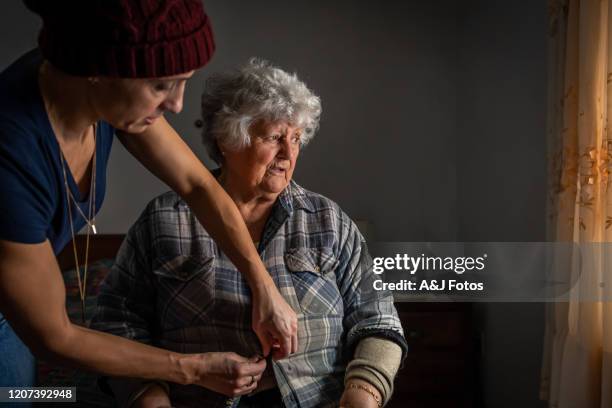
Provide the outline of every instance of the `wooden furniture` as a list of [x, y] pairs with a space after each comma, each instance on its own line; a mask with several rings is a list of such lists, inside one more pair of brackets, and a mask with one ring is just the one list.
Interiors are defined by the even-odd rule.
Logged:
[[396, 305], [409, 347], [409, 352], [403, 367], [396, 378], [394, 396], [387, 406], [391, 408], [409, 407], [414, 408], [471, 408], [477, 406], [477, 352], [478, 346], [472, 325], [471, 303], [423, 303], [403, 302]]

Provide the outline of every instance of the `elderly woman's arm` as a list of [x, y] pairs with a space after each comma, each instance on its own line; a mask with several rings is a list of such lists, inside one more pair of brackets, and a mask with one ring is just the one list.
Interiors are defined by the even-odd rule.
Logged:
[[164, 118], [160, 118], [144, 132], [140, 134], [120, 134], [119, 138], [126, 148], [148, 169], [180, 195], [189, 205], [200, 222], [244, 276], [252, 291], [253, 297], [253, 328], [260, 339], [265, 356], [269, 353], [274, 343], [278, 343], [280, 348], [274, 352], [274, 358], [283, 358], [297, 350], [297, 315], [282, 297], [264, 266], [256, 250], [241, 216], [233, 201]]
[[[359, 385], [363, 382], [366, 389], [359, 387], [347, 387], [342, 402], [347, 402], [351, 405], [356, 405], [350, 402], [354, 399], [362, 400], [368, 397], [362, 394], [374, 392], [374, 399], [384, 405], [390, 398], [393, 392], [393, 382], [401, 361], [402, 355], [402, 348], [396, 343], [392, 341], [375, 337], [366, 337], [360, 341], [356, 348], [353, 358], [347, 367], [345, 378], [345, 386], [353, 383]], [[376, 389], [368, 389], [367, 384], [373, 385]]]
[[383, 405], [390, 399], [393, 389], [393, 381], [401, 362], [407, 351], [407, 347], [400, 321], [393, 303], [393, 298], [390, 292], [373, 290], [373, 280], [377, 277], [372, 271], [372, 261], [363, 238], [355, 225], [342, 211], [339, 224], [340, 232], [340, 241], [338, 246], [340, 265], [337, 274], [338, 285], [343, 298], [345, 315], [343, 324], [347, 333], [347, 345], [350, 350], [354, 350], [353, 359], [348, 363], [345, 379], [345, 392], [343, 396], [343, 403], [354, 398], [367, 401], [366, 394], [372, 394], [370, 402], [374, 401], [375, 396], [380, 396]]

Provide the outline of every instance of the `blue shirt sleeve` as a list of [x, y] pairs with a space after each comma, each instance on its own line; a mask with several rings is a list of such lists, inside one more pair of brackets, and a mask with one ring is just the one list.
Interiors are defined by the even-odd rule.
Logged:
[[40, 141], [36, 137], [14, 123], [3, 118], [0, 122], [0, 239], [23, 243], [40, 243], [45, 241], [53, 216], [54, 203], [57, 199], [57, 182], [47, 167], [48, 159]]

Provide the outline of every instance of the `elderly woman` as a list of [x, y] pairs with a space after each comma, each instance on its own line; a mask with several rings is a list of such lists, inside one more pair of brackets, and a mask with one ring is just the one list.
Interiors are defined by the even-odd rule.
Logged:
[[[302, 188], [292, 178], [300, 151], [313, 138], [321, 112], [320, 101], [298, 78], [266, 63], [253, 60], [237, 72], [214, 75], [207, 81], [202, 99], [203, 137], [212, 157], [221, 167], [215, 173], [220, 183], [236, 204], [267, 268], [283, 296], [299, 315], [298, 352], [284, 360], [271, 362], [263, 375], [253, 375], [249, 384], [235, 384], [237, 388], [258, 385], [253, 394], [243, 397], [226, 399], [223, 395], [204, 389], [172, 384], [148, 383], [129, 388], [127, 401], [143, 408], [163, 405], [209, 407], [233, 406], [242, 407], [373, 407], [382, 406], [390, 397], [394, 378], [406, 346], [391, 294], [372, 290], [371, 262], [363, 238], [350, 218], [331, 200]], [[230, 352], [255, 359], [263, 353], [251, 328], [249, 310], [252, 299], [248, 285], [181, 198], [174, 193], [166, 193], [151, 202], [129, 233], [119, 252], [116, 265], [103, 287], [93, 325], [98, 329], [183, 353]]]

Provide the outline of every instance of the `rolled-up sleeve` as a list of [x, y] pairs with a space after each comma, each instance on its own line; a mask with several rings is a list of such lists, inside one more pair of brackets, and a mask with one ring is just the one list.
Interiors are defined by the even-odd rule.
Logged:
[[396, 342], [402, 349], [402, 359], [406, 356], [408, 347], [398, 315], [394, 305], [391, 292], [375, 290], [373, 284], [376, 277], [372, 269], [373, 263], [364, 239], [353, 222], [344, 213], [340, 225], [340, 250], [338, 274], [339, 286], [344, 302], [344, 328], [347, 333], [346, 342], [351, 354], [361, 339], [372, 336], [386, 339]]

